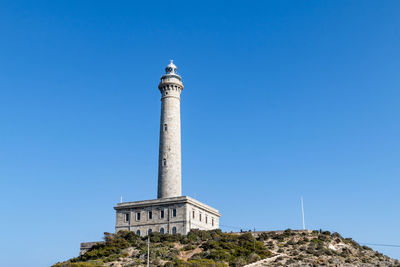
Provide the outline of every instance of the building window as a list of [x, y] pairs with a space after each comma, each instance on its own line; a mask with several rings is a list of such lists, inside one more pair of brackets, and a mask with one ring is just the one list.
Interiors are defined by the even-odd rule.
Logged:
[[164, 218], [164, 210], [161, 210], [160, 215], [161, 218]]
[[140, 236], [140, 230], [137, 230], [136, 233], [136, 235]]
[[152, 229], [149, 229], [148, 231], [148, 235], [150, 235], [152, 233]]
[[136, 220], [139, 221], [140, 221], [141, 217], [141, 213], [139, 212], [137, 213], [136, 214]]
[[173, 209], [173, 215], [172, 213], [173, 217], [176, 217], [177, 216], [176, 209]]
[[200, 212], [199, 216], [199, 220], [202, 221], [202, 214]]
[[160, 233], [163, 234], [164, 234], [164, 228], [160, 228]]
[[164, 131], [167, 131], [168, 129], [167, 124], [164, 124]]
[[214, 218], [212, 218], [212, 226], [214, 226]]
[[148, 216], [150, 221], [152, 218], [152, 211], [149, 211]]
[[166, 166], [167, 164], [167, 163], [166, 159], [163, 159], [163, 165]]
[[124, 217], [125, 221], [125, 222], [129, 222], [130, 216], [130, 214], [125, 214], [125, 219]]
[[177, 231], [176, 227], [173, 227], [172, 230], [172, 234], [176, 234], [177, 232]]
[[207, 225], [208, 221], [208, 216], [205, 216], [205, 222]]

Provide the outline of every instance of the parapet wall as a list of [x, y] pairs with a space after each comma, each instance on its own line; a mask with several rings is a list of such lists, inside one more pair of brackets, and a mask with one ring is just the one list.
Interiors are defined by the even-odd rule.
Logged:
[[104, 243], [104, 241], [99, 241], [95, 242], [84, 242], [80, 244], [80, 251], [79, 255], [82, 255], [89, 251], [93, 246]]

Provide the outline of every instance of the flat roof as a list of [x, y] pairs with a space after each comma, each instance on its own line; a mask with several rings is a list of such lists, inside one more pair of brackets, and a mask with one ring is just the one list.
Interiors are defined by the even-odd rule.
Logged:
[[199, 208], [206, 210], [214, 214], [219, 217], [221, 215], [218, 210], [207, 205], [190, 197], [186, 196], [178, 196], [180, 197], [163, 198], [148, 200], [137, 201], [129, 202], [125, 202], [119, 203], [113, 208], [116, 210], [121, 210], [129, 208], [142, 208], [152, 206], [166, 205], [170, 205], [184, 203], [188, 203], [198, 207]]

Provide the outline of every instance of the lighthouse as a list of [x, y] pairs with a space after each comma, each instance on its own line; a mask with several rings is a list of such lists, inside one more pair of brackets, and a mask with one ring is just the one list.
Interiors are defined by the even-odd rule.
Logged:
[[[158, 185], [157, 198], [155, 199], [118, 203], [114, 208], [116, 211], [116, 217], [115, 232], [125, 230], [134, 232], [139, 236], [146, 236], [153, 232], [158, 232], [162, 234], [187, 234], [191, 229], [210, 230], [219, 228], [219, 220], [221, 215], [218, 210], [214, 208], [188, 196], [182, 196], [181, 165], [181, 132], [180, 109], [180, 98], [183, 88], [181, 76], [178, 74], [177, 67], [172, 61], [167, 65], [159, 83], [158, 88], [161, 94], [161, 108], [159, 149], [158, 168]], [[133, 190], [143, 190], [138, 188], [133, 187]]]
[[161, 78], [158, 88], [161, 94], [161, 107], [160, 130], [159, 150], [158, 173], [158, 198], [162, 198], [177, 197], [182, 195], [181, 184], [181, 133], [180, 110], [180, 96], [183, 89], [183, 85], [180, 77], [177, 72], [177, 67], [171, 60], [165, 69], [165, 73]]

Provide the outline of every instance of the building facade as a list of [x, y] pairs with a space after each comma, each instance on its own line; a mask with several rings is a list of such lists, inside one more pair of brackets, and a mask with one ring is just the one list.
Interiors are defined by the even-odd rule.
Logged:
[[117, 212], [117, 216], [116, 231], [127, 230], [135, 232], [137, 235], [144, 236], [152, 232], [156, 232], [174, 234], [178, 233], [183, 234], [187, 234], [192, 229], [208, 230], [219, 228], [219, 217], [220, 215], [218, 211], [192, 198], [185, 196], [177, 197], [122, 203], [118, 204], [116, 208]]
[[161, 94], [161, 108], [160, 131], [159, 153], [158, 168], [158, 186], [157, 199], [140, 201], [119, 203], [114, 208], [116, 211], [116, 231], [125, 230], [133, 231], [138, 235], [143, 236], [156, 231], [161, 233], [178, 234], [186, 234], [192, 229], [209, 230], [219, 228], [219, 223], [220, 213], [215, 209], [194, 199], [187, 196], [182, 196], [181, 190], [182, 186], [181, 179], [181, 133], [180, 110], [180, 96], [183, 89], [181, 78], [178, 74], [176, 65], [171, 61], [167, 66], [158, 87]]

